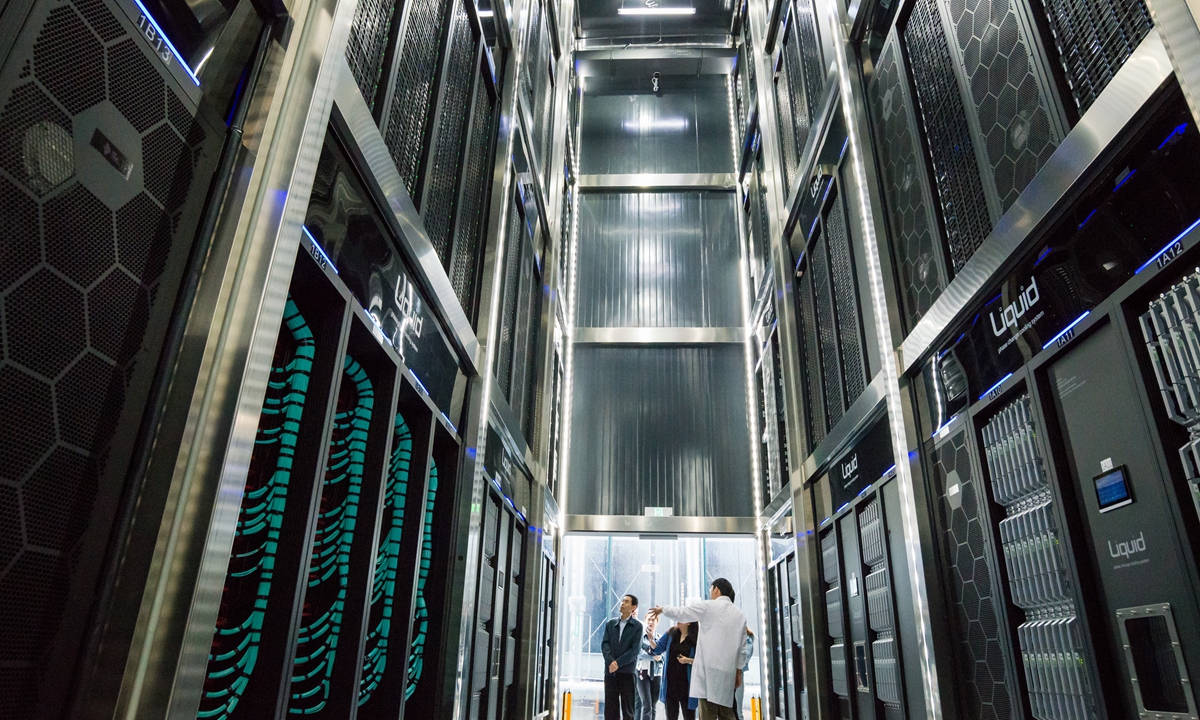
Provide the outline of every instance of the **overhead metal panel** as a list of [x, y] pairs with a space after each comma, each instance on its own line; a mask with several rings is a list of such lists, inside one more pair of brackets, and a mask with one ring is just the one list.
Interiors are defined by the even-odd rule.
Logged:
[[702, 347], [633, 347], [577, 346], [574, 354], [569, 507], [570, 514], [641, 515], [646, 507], [672, 507], [677, 515], [718, 516], [752, 516], [750, 445], [748, 441], [744, 349], [735, 345]]
[[590, 77], [584, 81], [584, 95], [581, 116], [581, 174], [682, 173], [721, 173], [734, 171], [727, 80], [725, 75], [680, 76], [662, 75], [657, 94], [650, 78], [655, 69], [648, 65], [643, 78]]
[[737, 271], [739, 260], [734, 194], [715, 192], [682, 193], [603, 193], [582, 195], [578, 255], [578, 293], [576, 325], [580, 327], [722, 327], [743, 325]]

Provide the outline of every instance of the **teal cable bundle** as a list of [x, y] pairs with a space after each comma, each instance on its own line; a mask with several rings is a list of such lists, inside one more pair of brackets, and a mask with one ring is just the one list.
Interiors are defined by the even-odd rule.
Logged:
[[358, 703], [360, 707], [368, 702], [383, 679], [387, 665], [392, 626], [401, 543], [413, 445], [412, 434], [403, 416], [397, 413], [394, 423], [393, 443], [384, 495], [383, 527], [376, 559], [363, 661], [363, 669], [359, 688]]
[[317, 713], [325, 708], [330, 695], [332, 672], [344, 614], [350, 567], [350, 557], [357, 517], [374, 396], [372, 382], [360, 364], [347, 354], [344, 363], [344, 376], [338, 395], [310, 564], [301, 625], [297, 640], [288, 713], [304, 715]]
[[233, 714], [256, 667], [264, 617], [266, 612], [299, 431], [315, 353], [314, 335], [289, 295], [276, 348], [248, 472], [223, 594], [210, 652], [198, 718], [224, 720]]
[[433, 523], [434, 507], [438, 484], [438, 471], [436, 462], [431, 461], [429, 483], [426, 499], [425, 514], [423, 528], [416, 604], [414, 613], [413, 638], [410, 651], [407, 676], [406, 700], [412, 696], [422, 675], [429, 621], [429, 612], [425, 597], [425, 587], [431, 571], [433, 551]]

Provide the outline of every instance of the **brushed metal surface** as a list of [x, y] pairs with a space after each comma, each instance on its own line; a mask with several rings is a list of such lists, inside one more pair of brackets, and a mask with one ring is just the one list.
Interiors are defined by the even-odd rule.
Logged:
[[336, 107], [353, 142], [366, 166], [363, 179], [370, 190], [386, 202], [387, 211], [381, 214], [399, 238], [401, 248], [436, 315], [442, 321], [448, 337], [458, 353], [468, 374], [479, 374], [481, 365], [480, 346], [470, 322], [428, 237], [421, 219], [392, 160], [375, 120], [353, 80], [353, 74], [343, 58], [333, 61], [333, 88]]
[[672, 47], [642, 46], [631, 47], [580, 50], [575, 53], [576, 74], [580, 77], [620, 75], [630, 75], [645, 76], [648, 68], [666, 75], [729, 74], [737, 57], [734, 48], [706, 47]]
[[580, 198], [576, 325], [586, 327], [727, 327], [744, 323], [739, 294], [739, 259], [735, 197], [729, 193], [658, 193], [588, 194]]
[[734, 161], [730, 154], [730, 128], [725, 75], [664, 76], [656, 93], [647, 74], [639, 78], [590, 77], [580, 79], [583, 95], [580, 116], [581, 131], [580, 170], [581, 174], [678, 173], [725, 173], [734, 171]]
[[653, 190], [733, 190], [738, 186], [734, 173], [635, 173], [633, 174], [584, 174], [579, 177], [578, 185], [582, 192], [606, 191], [611, 192], [623, 192]]
[[746, 426], [747, 393], [744, 381], [744, 348], [738, 344], [677, 347], [636, 347], [576, 346], [572, 393], [571, 458], [567, 476], [571, 491], [565, 508], [572, 514], [634, 514], [646, 507], [673, 507], [677, 515], [752, 516], [750, 448]]
[[751, 535], [757, 531], [757, 519], [753, 517], [703, 517], [687, 516], [653, 517], [641, 515], [593, 515], [567, 514], [565, 532], [570, 533], [591, 532], [609, 534], [699, 534], [730, 534]]
[[1057, 203], [1085, 173], [1156, 90], [1174, 71], [1158, 31], [1153, 29], [1022, 193], [1017, 201], [1003, 216], [985, 241], [903, 342], [898, 351], [898, 365], [902, 373], [911, 374], [941, 336], [964, 313], [995, 275], [1012, 260], [1031, 233], [1048, 215]]
[[660, 328], [626, 327], [599, 328], [595, 327], [576, 327], [573, 332], [572, 340], [579, 344], [656, 345], [718, 344], [723, 343], [744, 343], [749, 336], [745, 327], [666, 327]]
[[1197, 20], [1200, 16], [1200, 3], [1195, 0], [1145, 0], [1156, 28], [1171, 60], [1178, 80], [1194, 119], [1200, 122], [1200, 29], [1197, 25]]

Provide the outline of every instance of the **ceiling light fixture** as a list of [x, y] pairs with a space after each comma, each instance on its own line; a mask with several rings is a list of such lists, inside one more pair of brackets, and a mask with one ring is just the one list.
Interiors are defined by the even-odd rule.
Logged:
[[638, 8], [618, 8], [618, 15], [664, 16], [689, 15], [694, 15], [696, 11], [695, 8], [671, 7], [642, 7]]

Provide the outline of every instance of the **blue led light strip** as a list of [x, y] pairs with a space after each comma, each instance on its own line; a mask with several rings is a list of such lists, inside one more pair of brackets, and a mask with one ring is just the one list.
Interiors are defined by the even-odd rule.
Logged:
[[335, 274], [341, 275], [340, 274], [335, 265], [312, 234], [307, 228], [308, 227], [302, 225], [302, 229], [304, 233], [308, 238], [314, 250], [320, 254], [320, 255]]
[[983, 399], [989, 394], [998, 388], [1006, 381], [1011, 378], [1013, 373], [1010, 372], [998, 381], [997, 383], [980, 395], [979, 399]]
[[192, 81], [198, 86], [200, 86], [200, 81], [183, 57], [171, 42], [166, 33], [164, 33], [151, 14], [140, 0], [134, 0], [142, 14], [153, 27], [158, 35], [171, 52]]
[[1200, 219], [1198, 219], [1168, 243], [1159, 251], [1135, 271], [1135, 275], [1141, 272], [1161, 257], [1165, 253], [1176, 243], [1198, 226], [1200, 226]]
[[1090, 315], [1090, 311], [1086, 311], [1078, 317], [1045, 344], [1043, 346], [1043, 350], [1048, 348], [1065, 335], [1077, 325]]

